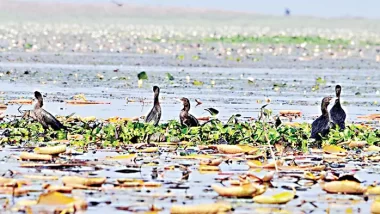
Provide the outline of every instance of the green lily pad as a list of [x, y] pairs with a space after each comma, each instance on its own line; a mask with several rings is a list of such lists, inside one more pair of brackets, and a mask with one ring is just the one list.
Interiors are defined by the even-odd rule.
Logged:
[[144, 70], [143, 72], [141, 72], [137, 75], [139, 80], [147, 80], [148, 78], [147, 74]]
[[196, 80], [194, 80], [193, 83], [193, 85], [198, 86], [202, 86], [204, 83], [200, 81]]
[[168, 80], [173, 81], [174, 79], [174, 78], [170, 73], [166, 73], [166, 76]]

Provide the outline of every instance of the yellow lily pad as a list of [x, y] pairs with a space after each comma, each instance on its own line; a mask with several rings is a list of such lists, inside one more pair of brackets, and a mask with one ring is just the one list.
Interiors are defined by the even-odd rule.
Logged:
[[323, 147], [323, 151], [328, 154], [345, 154], [347, 151], [344, 149], [338, 146], [334, 145], [327, 145]]
[[255, 196], [253, 199], [254, 202], [262, 204], [284, 204], [288, 202], [294, 198], [295, 196], [295, 191], [291, 192], [284, 192], [270, 196], [265, 196], [259, 195], [261, 196]]

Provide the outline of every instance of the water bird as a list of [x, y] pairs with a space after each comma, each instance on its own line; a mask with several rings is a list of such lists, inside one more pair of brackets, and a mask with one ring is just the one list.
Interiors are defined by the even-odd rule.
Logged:
[[147, 116], [145, 120], [145, 122], [149, 123], [149, 122], [153, 121], [155, 126], [157, 126], [160, 120], [161, 116], [161, 107], [159, 101], [159, 97], [160, 89], [158, 86], [154, 86], [153, 88], [154, 96], [154, 103], [153, 107]]
[[23, 116], [29, 116], [36, 120], [42, 125], [45, 130], [49, 128], [49, 125], [52, 129], [56, 130], [65, 129], [65, 127], [52, 115], [41, 107], [43, 107], [43, 99], [41, 93], [35, 90], [34, 94], [37, 101], [33, 110], [29, 111]]
[[186, 125], [190, 127], [199, 126], [199, 122], [194, 116], [189, 113], [190, 107], [190, 103], [188, 99], [184, 97], [179, 100], [182, 101], [183, 105], [183, 108], [180, 113], [180, 119], [181, 125]]
[[311, 136], [309, 137], [317, 140], [321, 140], [321, 137], [325, 136], [328, 134], [330, 127], [330, 118], [329, 113], [327, 109], [328, 105], [329, 105], [332, 98], [333, 97], [324, 97], [322, 100], [321, 107], [322, 115], [317, 118], [312, 124]]
[[336, 85], [335, 90], [336, 94], [336, 98], [334, 106], [331, 108], [330, 113], [331, 121], [335, 124], [339, 126], [341, 130], [344, 130], [345, 128], [345, 124], [346, 114], [342, 107], [341, 108], [340, 97], [341, 91], [341, 87], [340, 85]]

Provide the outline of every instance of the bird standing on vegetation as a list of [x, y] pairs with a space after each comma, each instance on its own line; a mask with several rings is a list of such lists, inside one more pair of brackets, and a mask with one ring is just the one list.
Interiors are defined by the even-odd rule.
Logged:
[[189, 113], [190, 107], [190, 103], [188, 99], [183, 97], [183, 98], [179, 99], [183, 102], [183, 108], [180, 113], [180, 119], [181, 125], [186, 125], [190, 127], [197, 126], [199, 126], [199, 122], [194, 116]]
[[160, 120], [161, 116], [161, 107], [159, 101], [159, 94], [160, 90], [158, 86], [154, 86], [153, 88], [154, 96], [154, 103], [153, 107], [147, 116], [145, 120], [145, 122], [149, 123], [149, 122], [153, 121], [155, 126], [157, 126]]
[[330, 120], [329, 113], [327, 109], [328, 105], [329, 105], [332, 98], [330, 97], [324, 97], [321, 105], [322, 115], [315, 120], [312, 124], [311, 136], [309, 137], [317, 140], [321, 140], [321, 136], [325, 136], [328, 134], [330, 126]]
[[37, 91], [34, 92], [37, 102], [35, 105], [34, 110], [30, 111], [29, 114], [32, 118], [37, 120], [43, 127], [45, 130], [49, 128], [49, 125], [52, 129], [56, 130], [65, 129], [65, 127], [52, 115], [41, 107], [43, 107], [43, 99], [41, 93]]
[[345, 128], [345, 124], [346, 114], [344, 110], [342, 109], [340, 101], [341, 87], [340, 85], [336, 85], [335, 89], [336, 93], [336, 98], [334, 106], [331, 108], [330, 113], [331, 119], [333, 123], [339, 126], [341, 130], [344, 130]]

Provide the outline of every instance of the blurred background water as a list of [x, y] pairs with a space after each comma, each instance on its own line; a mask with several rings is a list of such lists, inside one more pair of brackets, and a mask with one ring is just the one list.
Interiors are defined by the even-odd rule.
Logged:
[[[290, 11], [292, 15], [312, 16], [321, 17], [343, 17], [348, 16], [352, 17], [375, 18], [380, 18], [380, 14], [377, 9], [380, 8], [380, 1], [376, 0], [364, 0], [360, 1], [356, 0], [314, 0], [310, 1], [300, 0], [268, 0], [264, 1], [260, 0], [193, 0], [189, 1], [179, 0], [117, 0], [113, 2], [128, 4], [155, 6], [161, 6], [195, 8], [225, 10], [245, 12], [251, 12], [259, 14], [272, 15], [283, 15], [287, 7]], [[111, 2], [114, 0], [83, 0], [79, 1], [75, 0], [39, 0], [39, 1], [62, 2], [78, 2], [82, 3], [95, 2]], [[26, 0], [29, 1], [37, 1], [35, 0]]]

